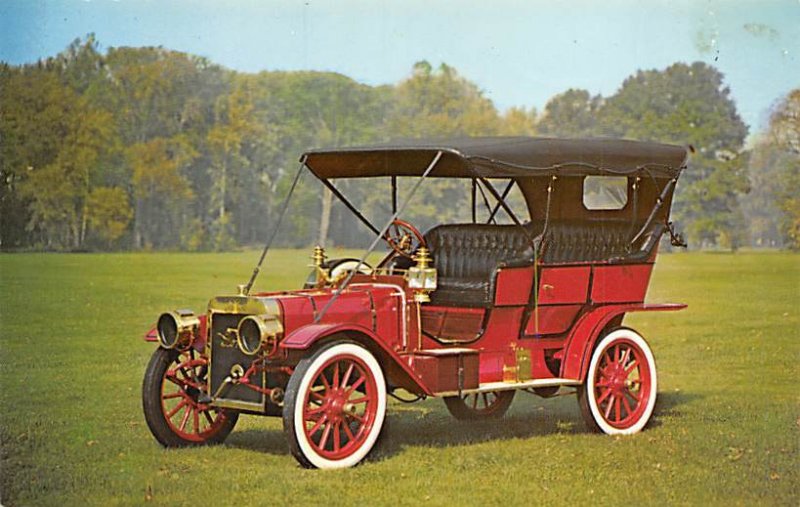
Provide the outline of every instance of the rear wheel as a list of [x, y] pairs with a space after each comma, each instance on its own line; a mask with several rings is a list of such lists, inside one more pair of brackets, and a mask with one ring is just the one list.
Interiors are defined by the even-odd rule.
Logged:
[[207, 392], [208, 359], [196, 355], [193, 349], [183, 352], [158, 348], [154, 353], [146, 369], [142, 392], [143, 408], [146, 422], [156, 440], [166, 447], [176, 447], [220, 443], [231, 433], [238, 419], [238, 412], [214, 408], [198, 401], [201, 395]]
[[508, 410], [514, 398], [515, 391], [511, 390], [509, 391], [496, 391], [468, 394], [461, 396], [444, 397], [444, 401], [448, 410], [456, 419], [463, 420], [474, 420], [498, 418], [502, 418]]
[[385, 380], [381, 367], [371, 353], [356, 343], [340, 341], [322, 347], [311, 356], [300, 361], [290, 379], [287, 387], [283, 417], [284, 429], [292, 454], [302, 466], [309, 468], [338, 468], [354, 466], [363, 460], [375, 446], [384, 423], [387, 402]]
[[586, 380], [578, 391], [578, 399], [583, 417], [590, 430], [612, 434], [631, 434], [642, 430], [651, 418], [656, 401], [657, 385], [656, 367], [653, 355], [646, 341], [634, 330], [627, 328], [618, 328], [605, 335], [600, 341], [593, 352]]

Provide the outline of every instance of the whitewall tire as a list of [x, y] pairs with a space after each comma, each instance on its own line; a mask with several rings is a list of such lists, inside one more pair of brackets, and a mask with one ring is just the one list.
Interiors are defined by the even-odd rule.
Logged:
[[301, 360], [291, 377], [287, 387], [283, 417], [284, 429], [292, 454], [303, 467], [326, 469], [350, 467], [360, 463], [374, 447], [380, 435], [385, 419], [387, 398], [385, 378], [381, 367], [373, 355], [361, 345], [352, 342], [338, 341], [323, 346], [309, 357]]
[[636, 331], [628, 328], [618, 328], [603, 336], [593, 351], [585, 383], [579, 388], [578, 397], [583, 417], [588, 427], [592, 430], [614, 435], [625, 435], [640, 432], [646, 425], [652, 416], [657, 396], [657, 376], [655, 360], [648, 344]]

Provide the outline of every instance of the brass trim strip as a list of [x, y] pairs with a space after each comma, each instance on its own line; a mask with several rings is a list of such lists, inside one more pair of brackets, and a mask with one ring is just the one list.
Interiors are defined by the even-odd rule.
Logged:
[[472, 389], [465, 389], [460, 392], [454, 391], [437, 392], [433, 395], [443, 397], [486, 392], [516, 390], [521, 389], [544, 387], [567, 386], [576, 386], [581, 385], [581, 381], [559, 378], [551, 379], [539, 379], [522, 382], [496, 382], [481, 384], [478, 388]]

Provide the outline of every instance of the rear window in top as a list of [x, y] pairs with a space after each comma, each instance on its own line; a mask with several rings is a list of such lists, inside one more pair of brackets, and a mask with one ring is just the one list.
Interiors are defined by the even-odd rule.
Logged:
[[627, 178], [614, 176], [586, 176], [583, 182], [583, 203], [586, 209], [593, 210], [618, 210], [624, 208], [627, 203]]

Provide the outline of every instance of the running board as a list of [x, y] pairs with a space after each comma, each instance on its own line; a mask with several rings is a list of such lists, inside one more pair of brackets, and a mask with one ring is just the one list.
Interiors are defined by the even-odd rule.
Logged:
[[545, 387], [576, 386], [581, 385], [580, 381], [568, 379], [555, 378], [549, 379], [538, 379], [520, 382], [494, 382], [481, 384], [478, 388], [470, 389], [465, 389], [460, 391], [450, 391], [433, 393], [434, 395], [443, 397], [477, 393], [514, 390]]

